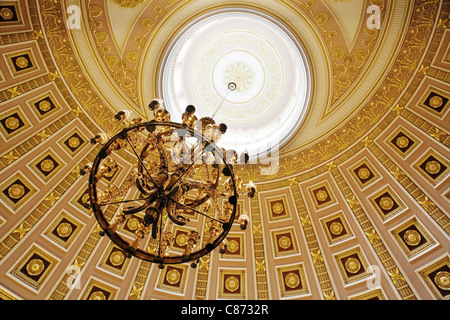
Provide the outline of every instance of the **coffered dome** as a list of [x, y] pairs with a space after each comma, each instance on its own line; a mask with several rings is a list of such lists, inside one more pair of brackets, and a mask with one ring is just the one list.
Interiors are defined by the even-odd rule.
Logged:
[[[0, 261], [0, 299], [103, 300], [331, 300], [336, 299], [449, 300], [450, 178], [450, 63], [449, 0], [305, 0], [182, 0], [69, 0], [0, 0]], [[99, 224], [89, 207], [88, 181], [80, 174], [102, 148], [89, 142], [95, 135], [112, 137], [123, 128], [113, 116], [123, 110], [131, 119], [152, 120], [154, 115], [146, 106], [155, 98], [164, 99], [173, 121], [179, 121], [187, 105], [195, 105], [198, 117], [211, 117], [229, 127], [218, 145], [251, 152], [252, 162], [232, 167], [243, 181], [253, 181], [258, 191], [252, 199], [243, 194], [236, 200], [236, 216], [249, 216], [247, 231], [240, 230], [238, 222], [231, 224], [226, 252], [212, 251], [200, 259], [195, 268], [183, 262], [163, 269], [147, 261], [132, 258], [99, 234]], [[132, 149], [123, 148], [118, 154], [116, 171], [107, 173], [98, 185], [112, 192], [126, 185], [137, 162]], [[120, 236], [133, 238], [142, 221], [133, 216], [116, 229]], [[171, 250], [183, 250], [189, 238], [189, 226], [177, 226]], [[108, 219], [116, 218], [122, 207], [112, 203], [103, 210]], [[193, 214], [191, 219], [200, 226], [204, 223]], [[199, 234], [199, 241], [205, 241], [205, 234]]]

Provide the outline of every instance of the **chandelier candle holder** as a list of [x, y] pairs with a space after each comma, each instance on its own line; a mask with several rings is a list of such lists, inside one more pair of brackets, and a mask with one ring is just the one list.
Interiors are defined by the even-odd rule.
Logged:
[[[197, 118], [194, 105], [187, 106], [182, 117], [182, 123], [172, 122], [162, 100], [154, 99], [148, 106], [154, 118], [149, 121], [144, 121], [140, 118], [134, 118], [129, 122], [130, 111], [119, 111], [114, 118], [123, 124], [123, 129], [111, 138], [102, 133], [97, 135], [91, 139], [91, 144], [100, 144], [101, 148], [91, 165], [86, 165], [80, 170], [80, 174], [85, 175], [89, 174], [89, 200], [86, 207], [92, 210], [101, 229], [100, 235], [109, 237], [115, 244], [125, 252], [128, 258], [135, 257], [158, 264], [161, 269], [166, 264], [192, 262], [191, 267], [196, 267], [200, 257], [204, 256], [218, 247], [221, 254], [225, 253], [227, 242], [226, 237], [233, 224], [237, 223], [241, 230], [246, 230], [250, 219], [245, 212], [236, 218], [237, 201], [241, 193], [251, 198], [255, 195], [256, 187], [252, 181], [245, 185], [236, 174], [235, 166], [249, 162], [249, 155], [245, 152], [240, 155], [234, 150], [227, 150], [216, 146], [227, 129], [226, 124], [218, 124], [210, 117]], [[121, 185], [112, 184], [104, 178], [113, 176], [118, 169], [118, 158], [130, 159], [130, 153], [132, 161], [125, 180]], [[122, 231], [127, 223], [134, 226], [134, 236]], [[118, 206], [117, 210], [105, 210], [112, 205]], [[174, 238], [181, 235], [180, 239]]]

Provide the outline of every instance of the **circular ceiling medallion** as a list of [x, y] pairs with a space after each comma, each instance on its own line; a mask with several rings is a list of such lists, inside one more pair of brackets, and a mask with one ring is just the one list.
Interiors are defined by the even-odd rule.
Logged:
[[27, 59], [24, 57], [18, 57], [15, 62], [16, 66], [23, 69], [28, 67], [29, 63], [28, 59]]
[[441, 168], [441, 167], [440, 163], [434, 160], [433, 160], [426, 163], [426, 171], [430, 174], [436, 174], [440, 172]]
[[239, 243], [235, 240], [230, 240], [227, 245], [227, 248], [229, 252], [234, 253], [238, 251], [239, 249]]
[[55, 166], [55, 163], [50, 159], [44, 159], [40, 164], [40, 166], [41, 170], [45, 172], [49, 172], [53, 170]]
[[[261, 61], [252, 53], [240, 50], [227, 52], [224, 56], [220, 57], [214, 66], [213, 75], [213, 85], [219, 98], [226, 98], [226, 101], [235, 104], [244, 104], [249, 102], [260, 93], [263, 88], [265, 71]], [[227, 95], [230, 91], [229, 84], [235, 83], [233, 94]], [[201, 74], [198, 78], [206, 79]], [[235, 114], [238, 110], [233, 110]], [[206, 96], [209, 94], [204, 92]], [[209, 66], [203, 66], [207, 68]]]
[[415, 230], [407, 230], [404, 235], [404, 239], [407, 244], [411, 246], [416, 246], [420, 243], [421, 239], [421, 235]]
[[358, 174], [357, 172], [359, 178], [364, 180], [369, 178], [370, 177], [370, 173], [371, 173], [369, 169], [365, 168], [362, 168], [358, 170]]
[[443, 290], [450, 290], [450, 273], [446, 271], [441, 271], [437, 273], [434, 280], [438, 287]]
[[345, 263], [345, 269], [350, 273], [356, 273], [361, 269], [361, 265], [358, 259], [354, 258], [348, 258]]
[[436, 109], [441, 107], [443, 103], [443, 101], [442, 97], [438, 96], [433, 96], [429, 101], [430, 106]]
[[240, 284], [239, 279], [233, 276], [229, 276], [231, 277], [227, 277], [227, 278], [225, 281], [225, 286], [228, 291], [233, 292], [234, 292], [239, 288]]
[[176, 237], [176, 244], [181, 247], [187, 245], [188, 239], [188, 238], [187, 234], [181, 233]]
[[286, 236], [282, 236], [279, 240], [278, 243], [280, 248], [284, 249], [288, 249], [291, 245], [291, 243], [292, 243], [290, 238]]
[[300, 284], [300, 279], [298, 275], [292, 272], [290, 272], [285, 278], [285, 283], [289, 288], [294, 289]]
[[134, 231], [137, 229], [140, 223], [138, 219], [133, 217], [134, 218], [130, 218], [127, 222], [127, 226], [129, 230]]
[[25, 195], [25, 189], [23, 185], [16, 183], [15, 183], [8, 188], [8, 194], [10, 198], [15, 199], [19, 199]]
[[179, 282], [181, 278], [181, 275], [179, 271], [175, 269], [172, 269], [168, 271], [166, 275], [166, 279], [168, 283], [173, 285]]
[[328, 194], [326, 190], [319, 190], [315, 195], [317, 200], [321, 202], [327, 201], [325, 200], [328, 198]]
[[69, 146], [74, 149], [80, 146], [81, 143], [79, 138], [75, 136], [74, 136], [72, 137], [68, 140], [68, 142]]
[[5, 7], [0, 10], [0, 16], [5, 20], [11, 20], [14, 16], [14, 14], [10, 8]]
[[337, 235], [341, 234], [343, 230], [343, 227], [341, 223], [339, 222], [333, 222], [330, 226], [330, 228], [329, 228], [332, 234]]
[[409, 144], [410, 142], [408, 138], [404, 136], [402, 136], [398, 138], [397, 137], [396, 144], [399, 148], [406, 148]]
[[51, 104], [50, 102], [46, 100], [41, 100], [43, 101], [39, 102], [38, 107], [42, 112], [46, 112], [50, 110], [51, 108]]
[[89, 297], [89, 300], [106, 300], [106, 298], [105, 294], [101, 291], [94, 291], [96, 292], [92, 292]]
[[10, 116], [5, 120], [5, 124], [8, 129], [13, 130], [17, 129], [20, 125], [20, 121], [14, 116]]
[[279, 203], [275, 203], [272, 207], [272, 209], [275, 214], [279, 214], [283, 212], [284, 211], [284, 207], [283, 204]]
[[29, 261], [26, 267], [26, 269], [29, 275], [32, 276], [36, 276], [40, 275], [43, 271], [45, 267], [43, 261], [40, 259], [33, 259]]
[[70, 223], [64, 222], [63, 222], [59, 224], [57, 228], [57, 234], [62, 238], [68, 237], [71, 233], [72, 233], [73, 229]]
[[381, 208], [382, 209], [387, 211], [392, 209], [394, 205], [394, 204], [393, 200], [389, 197], [385, 196], [386, 197], [382, 197], [379, 203], [379, 204]]
[[182, 30], [169, 46], [165, 54], [160, 73], [159, 93], [164, 100], [168, 111], [175, 117], [175, 121], [180, 121], [187, 105], [195, 105], [198, 117], [211, 117], [218, 123], [226, 123], [228, 127], [227, 132], [221, 139], [221, 145], [226, 149], [233, 149], [239, 152], [247, 151], [252, 159], [266, 155], [269, 149], [272, 153], [287, 141], [298, 128], [303, 119], [309, 102], [310, 88], [310, 76], [308, 64], [302, 49], [288, 30], [277, 21], [262, 13], [246, 9], [228, 9], [209, 13], [199, 18]]
[[113, 266], [118, 266], [122, 264], [124, 262], [125, 258], [124, 254], [120, 251], [115, 251], [113, 252], [112, 252], [109, 258], [109, 260]]

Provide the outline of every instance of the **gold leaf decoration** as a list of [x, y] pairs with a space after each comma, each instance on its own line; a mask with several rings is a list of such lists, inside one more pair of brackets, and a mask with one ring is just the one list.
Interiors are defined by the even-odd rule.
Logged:
[[91, 5], [90, 7], [89, 5], [89, 11], [91, 16], [95, 18], [100, 16], [101, 15], [103, 11], [99, 6], [95, 5]]
[[420, 243], [421, 239], [421, 237], [420, 233], [415, 230], [407, 230], [404, 235], [403, 237], [406, 243], [410, 246], [416, 246]]
[[368, 50], [367, 50], [359, 49], [361, 50], [356, 50], [354, 53], [355, 60], [359, 62], [364, 62], [366, 59], [369, 53]]
[[343, 48], [337, 47], [332, 50], [333, 54], [333, 59], [336, 61], [341, 60], [345, 55], [345, 50]]
[[323, 291], [323, 294], [326, 300], [336, 300], [335, 294], [333, 290], [332, 289], [328, 291], [330, 292], [328, 293], [325, 291]]
[[313, 260], [313, 263], [316, 264], [316, 262], [320, 262], [323, 261], [323, 258], [322, 258], [320, 250], [316, 250], [318, 251], [315, 253], [312, 251], [310, 252], [312, 256]]
[[365, 232], [365, 233], [367, 236], [371, 244], [373, 244], [375, 240], [379, 240], [380, 239], [373, 228], [372, 227], [372, 231], [370, 232]]
[[402, 275], [401, 274], [398, 268], [396, 268], [394, 272], [388, 272], [389, 276], [390, 276], [392, 281], [393, 281], [395, 286], [397, 286], [397, 283], [401, 281], [406, 281]]
[[17, 159], [18, 159], [18, 156], [16, 156], [15, 157], [14, 152], [17, 153], [17, 151], [15, 150], [10, 151], [7, 155], [6, 155], [2, 157], [8, 161], [8, 164], [10, 164]]
[[13, 98], [23, 93], [19, 92], [19, 90], [17, 86], [12, 88], [11, 88], [7, 90], [11, 95], [11, 98]]
[[179, 282], [181, 278], [181, 275], [179, 271], [175, 269], [172, 269], [167, 272], [166, 277], [167, 282], [173, 285]]
[[361, 268], [361, 264], [358, 259], [352, 258], [350, 258], [346, 260], [345, 265], [345, 269], [350, 273], [357, 273]]
[[233, 276], [231, 276], [226, 279], [225, 284], [226, 289], [231, 292], [235, 292], [238, 288], [239, 289], [240, 284], [239, 279]]
[[105, 294], [101, 291], [97, 290], [99, 291], [92, 292], [89, 297], [89, 300], [106, 300], [106, 298]]
[[153, 26], [153, 21], [147, 18], [145, 18], [140, 21], [141, 22], [141, 26], [147, 31], [150, 31]]
[[60, 237], [67, 237], [71, 234], [73, 230], [71, 225], [68, 223], [64, 223], [66, 222], [59, 224], [57, 228], [57, 232]]
[[31, 276], [37, 276], [41, 274], [45, 268], [44, 263], [41, 259], [34, 259], [30, 260], [26, 267], [27, 273]]
[[14, 14], [10, 8], [5, 7], [0, 10], [0, 16], [5, 20], [11, 20], [13, 18]]
[[318, 24], [321, 26], [325, 25], [328, 21], [329, 18], [327, 13], [324, 12], [317, 14], [315, 18]]
[[23, 185], [17, 183], [12, 185], [8, 188], [8, 194], [10, 198], [15, 199], [19, 199], [24, 196], [25, 192], [25, 189]]
[[30, 230], [32, 229], [30, 228], [26, 228], [24, 225], [25, 222], [21, 224], [18, 228], [13, 231], [13, 233], [18, 233], [19, 235], [19, 239], [22, 239], [25, 234]]
[[112, 67], [116, 66], [119, 60], [120, 59], [116, 56], [108, 55], [110, 56], [106, 56], [105, 59], [109, 67]]
[[127, 56], [127, 60], [131, 63], [137, 63], [138, 59], [138, 52], [134, 51], [130, 51], [132, 52], [128, 52], [126, 58]]
[[260, 261], [262, 262], [256, 261], [255, 260], [256, 264], [256, 272], [260, 271], [260, 270], [265, 272], [266, 270], [265, 264], [265, 260]]
[[138, 301], [140, 298], [141, 294], [144, 287], [142, 286], [137, 286], [134, 283], [133, 288], [129, 296], [129, 298], [133, 298], [135, 297]]
[[98, 43], [103, 43], [107, 41], [108, 39], [108, 34], [104, 32], [96, 32], [95, 34], [96, 40], [97, 38]]
[[435, 282], [438, 287], [443, 290], [447, 290], [446, 291], [450, 290], [450, 273], [446, 271], [441, 271], [437, 273], [434, 279]]
[[286, 285], [287, 286], [292, 289], [296, 288], [300, 283], [300, 279], [298, 275], [296, 273], [290, 272], [285, 278], [284, 280]]
[[114, 2], [118, 4], [122, 7], [127, 8], [135, 8], [145, 2], [143, 1], [145, 0], [114, 0]]
[[112, 265], [117, 266], [121, 265], [124, 262], [125, 258], [124, 254], [120, 251], [116, 251], [112, 252], [109, 258], [109, 262], [110, 261]]

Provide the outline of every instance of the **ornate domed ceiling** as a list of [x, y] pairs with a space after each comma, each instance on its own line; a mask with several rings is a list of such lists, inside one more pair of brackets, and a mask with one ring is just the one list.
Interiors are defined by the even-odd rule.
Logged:
[[[260, 299], [449, 299], [450, 266], [449, 245], [450, 222], [449, 153], [450, 58], [449, 1], [370, 0], [246, 0], [242, 1], [172, 0], [88, 0], [13, 0], [0, 2], [0, 175], [0, 297], [7, 299]], [[239, 198], [238, 213], [248, 212], [251, 226], [243, 232], [236, 223], [228, 236], [229, 245], [224, 255], [214, 251], [201, 259], [196, 269], [182, 263], [161, 270], [149, 262], [127, 258], [106, 238], [98, 236], [99, 227], [91, 211], [85, 208], [88, 181], [78, 171], [93, 160], [99, 149], [88, 141], [101, 131], [110, 136], [121, 130], [113, 115], [120, 110], [130, 110], [132, 117], [153, 118], [146, 107], [153, 98], [162, 98], [176, 121], [189, 103], [195, 105], [199, 114], [227, 123], [230, 129], [222, 138], [227, 147], [251, 151], [252, 163], [235, 167], [242, 179], [255, 181], [258, 191], [254, 199]], [[104, 183], [123, 183], [132, 168], [127, 155], [118, 161], [119, 170]], [[131, 223], [121, 227], [123, 233], [132, 233], [136, 226]], [[114, 215], [119, 207], [109, 206], [107, 214]], [[229, 90], [229, 83], [237, 84], [235, 90]]]

